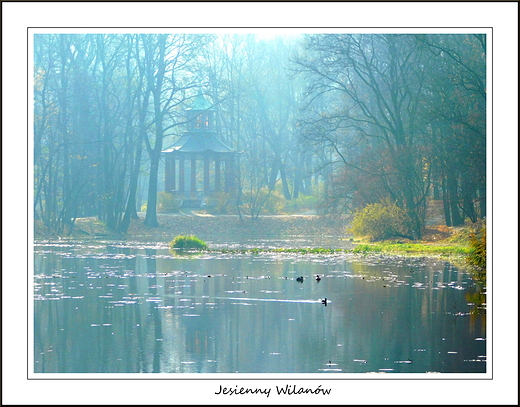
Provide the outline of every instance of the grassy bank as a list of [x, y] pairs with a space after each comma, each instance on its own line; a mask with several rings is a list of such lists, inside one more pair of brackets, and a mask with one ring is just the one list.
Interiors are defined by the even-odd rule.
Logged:
[[204, 252], [219, 253], [244, 254], [281, 253], [298, 254], [334, 254], [349, 253], [362, 254], [383, 253], [401, 255], [413, 255], [426, 256], [430, 255], [451, 256], [467, 256], [470, 250], [468, 247], [456, 246], [432, 246], [424, 244], [360, 244], [352, 249], [333, 249], [317, 247], [313, 248], [249, 248], [245, 249], [237, 248], [208, 248], [203, 250]]
[[426, 229], [422, 240], [418, 241], [405, 240], [404, 242], [392, 240], [374, 242], [364, 239], [357, 240], [353, 253], [373, 253], [404, 254], [458, 256], [468, 256], [471, 252], [472, 235], [475, 231], [480, 229], [481, 224], [472, 224], [460, 227], [449, 227], [442, 225], [430, 225]]
[[[177, 216], [158, 214], [159, 227], [149, 227], [144, 224], [144, 216], [132, 221], [127, 234], [115, 234], [108, 231], [103, 222], [93, 218], [81, 218], [77, 220], [69, 238], [114, 238], [135, 239], [152, 237], [171, 240], [175, 235], [195, 235], [205, 239], [214, 234], [234, 236], [247, 236], [263, 238], [290, 236], [344, 236], [347, 219], [339, 217], [301, 216], [277, 216], [261, 217], [255, 220], [246, 218], [242, 220], [234, 216]], [[373, 242], [362, 240], [353, 241], [354, 249], [301, 248], [263, 249], [259, 248], [245, 249], [224, 249], [230, 252], [252, 253], [269, 252], [311, 254], [330, 254], [342, 252], [349, 252], [361, 254], [378, 253], [416, 255], [467, 256], [470, 250], [470, 228], [451, 228], [440, 225], [427, 227], [423, 240], [399, 242], [393, 241]], [[47, 237], [35, 224], [35, 237]]]
[[309, 254], [334, 254], [347, 253], [366, 254], [379, 253], [417, 255], [424, 256], [430, 255], [453, 256], [467, 256], [470, 250], [467, 246], [449, 246], [418, 244], [386, 244], [358, 244], [352, 249], [329, 249], [321, 247], [283, 248], [264, 248], [254, 247], [245, 249], [237, 248], [206, 248], [201, 250], [207, 253], [224, 253], [247, 254], [278, 253]]
[[467, 255], [471, 249], [467, 246], [457, 245], [427, 244], [423, 243], [386, 243], [370, 244], [358, 244], [353, 250], [354, 253], [384, 253], [407, 254], [425, 254], [448, 255]]

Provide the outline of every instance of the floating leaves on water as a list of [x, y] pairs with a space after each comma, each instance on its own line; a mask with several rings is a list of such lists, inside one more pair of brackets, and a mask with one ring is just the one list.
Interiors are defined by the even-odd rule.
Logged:
[[[462, 317], [471, 315], [471, 313], [469, 312], [458, 312], [451, 315], [457, 316], [461, 316]], [[446, 314], [450, 314], [448, 311]]]
[[136, 304], [137, 302], [137, 301], [119, 300], [117, 301], [109, 301], [109, 303], [111, 303], [117, 306], [122, 306], [128, 304]]
[[[407, 294], [413, 291], [415, 310], [423, 312], [423, 316], [430, 312], [450, 326], [470, 324], [469, 319], [445, 317], [447, 310], [451, 316], [467, 316], [450, 307], [454, 300], [464, 312], [476, 301], [465, 298], [462, 290], [472, 285], [468, 275], [457, 271], [441, 262], [374, 256], [367, 261], [360, 257], [358, 263], [351, 262], [356, 257], [346, 253], [315, 254], [283, 253], [248, 254], [216, 253], [194, 259], [173, 258], [159, 251], [168, 249], [156, 244], [128, 243], [110, 244], [108, 255], [106, 244], [96, 245], [89, 249], [85, 246], [66, 248], [67, 255], [57, 255], [50, 249], [42, 261], [42, 253], [38, 254], [41, 264], [36, 265], [34, 280], [34, 300], [64, 300], [59, 303], [36, 303], [37, 314], [46, 317], [51, 310], [68, 307], [70, 318], [75, 318], [85, 331], [90, 326], [99, 328], [89, 332], [96, 337], [109, 336], [112, 331], [121, 338], [126, 334], [128, 327], [136, 334], [136, 321], [141, 321], [145, 340], [155, 342], [153, 328], [157, 317], [161, 318], [165, 344], [177, 348], [177, 333], [188, 327], [211, 322], [207, 325], [208, 339], [216, 341], [223, 324], [216, 323], [226, 314], [242, 318], [246, 316], [262, 317], [264, 310], [275, 314], [277, 322], [287, 325], [292, 320], [289, 331], [296, 332], [302, 327], [308, 331], [307, 320], [318, 322], [313, 328], [321, 335], [323, 312], [319, 297], [332, 296], [339, 305], [337, 312], [344, 312], [349, 321], [358, 317], [354, 315], [358, 303], [364, 303], [362, 294], [372, 289], [389, 300], [401, 290]], [[345, 365], [360, 371], [372, 370], [376, 373], [392, 372], [393, 368], [376, 370], [394, 365], [395, 371], [426, 370], [420, 354], [411, 352], [429, 352], [427, 359], [439, 358], [462, 365], [462, 355], [446, 354], [446, 347], [437, 356], [437, 350], [442, 350], [439, 335], [435, 335], [428, 350], [409, 348], [405, 354], [388, 354], [388, 360], [374, 359], [369, 352], [360, 352], [371, 360], [370, 366], [365, 359], [348, 359], [349, 352], [358, 353], [360, 349], [346, 343], [337, 343], [349, 338], [339, 337], [326, 341], [326, 356], [318, 355], [316, 370], [321, 367], [320, 372], [342, 372], [335, 362], [323, 363], [335, 354]], [[483, 334], [478, 325], [473, 333], [465, 333], [468, 346], [479, 350], [469, 354], [462, 369], [476, 371], [485, 367], [485, 357], [474, 357], [485, 350], [485, 338], [476, 337]], [[296, 285], [293, 280], [300, 275], [312, 280], [317, 275], [330, 277], [319, 284]], [[105, 320], [107, 315], [119, 329], [103, 329], [105, 323], [88, 324], [88, 318]], [[431, 293], [435, 307], [418, 301]], [[209, 358], [216, 359], [217, 355], [207, 353], [197, 364], [197, 369]], [[392, 288], [379, 289], [384, 283], [390, 286], [407, 285], [387, 294]], [[414, 356], [413, 365], [406, 367], [412, 361], [400, 360], [403, 355]], [[226, 365], [219, 355], [219, 366], [212, 364], [216, 371]], [[456, 339], [448, 346], [463, 351]], [[435, 331], [451, 339], [451, 331]], [[184, 357], [180, 354], [175, 356], [177, 366]], [[135, 254], [113, 252], [133, 249]], [[74, 256], [78, 261], [65, 260], [65, 256]], [[74, 299], [82, 299], [81, 303], [66, 303]], [[429, 291], [411, 290], [412, 285]], [[86, 295], [71, 297], [72, 291]], [[430, 291], [449, 287], [455, 290]], [[67, 271], [65, 266], [73, 268], [78, 271]], [[100, 295], [96, 294], [95, 288], [104, 292]], [[392, 323], [400, 322], [398, 318], [392, 318]], [[251, 308], [235, 307], [248, 304]], [[91, 302], [99, 306], [95, 311]], [[112, 310], [104, 310], [109, 303]], [[186, 366], [185, 371], [196, 369]], [[366, 296], [373, 302], [377, 298]], [[289, 303], [300, 303], [301, 307]], [[62, 315], [57, 311], [56, 319]], [[273, 351], [273, 356], [281, 354]]]

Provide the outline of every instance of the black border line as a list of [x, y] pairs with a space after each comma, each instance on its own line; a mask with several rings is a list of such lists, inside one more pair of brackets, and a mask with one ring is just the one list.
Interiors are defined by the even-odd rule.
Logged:
[[[355, 381], [360, 380], [364, 381], [397, 380], [415, 381], [416, 380], [422, 381], [427, 380], [433, 381], [456, 380], [471, 381], [482, 380], [486, 381], [493, 380], [493, 350], [494, 342], [492, 339], [491, 348], [491, 357], [490, 369], [491, 377], [481, 377], [469, 378], [449, 377], [434, 379], [430, 377], [420, 378], [411, 378], [401, 377], [407, 373], [396, 373], [395, 376], [373, 377], [361, 378], [357, 377], [351, 378], [324, 377], [300, 378], [288, 378], [284, 377], [276, 378], [246, 377], [198, 378], [194, 377], [186, 378], [170, 378], [156, 377], [144, 378], [140, 377], [122, 378], [91, 378], [87, 377], [69, 378], [51, 378], [29, 377], [29, 314], [27, 311], [27, 369], [26, 380], [30, 381], [51, 380], [102, 380], [119, 381], [136, 380], [143, 381], [158, 380], [162, 381], [167, 380], [171, 381], [184, 380], [195, 381], [218, 380], [222, 381], [263, 380], [290, 381], [313, 380], [337, 381], [342, 380]], [[187, 29], [191, 30], [204, 29], [214, 29], [218, 30], [225, 29], [242, 29], [246, 30], [265, 29], [276, 29], [280, 30], [289, 29], [307, 29], [311, 30], [320, 29], [393, 29], [474, 29], [491, 30], [491, 66], [493, 66], [493, 54], [494, 48], [493, 41], [494, 37], [493, 32], [493, 27], [474, 27], [470, 26], [468, 27], [27, 27], [27, 36], [26, 40], [27, 50], [26, 54], [27, 58], [27, 145], [27, 193], [29, 190], [29, 171], [31, 170], [29, 161], [29, 145], [30, 127], [29, 106], [30, 102], [29, 63], [34, 60], [29, 58], [29, 38], [31, 30], [44, 29], [132, 29], [163, 29], [172, 30]], [[488, 141], [488, 137], [491, 144], [491, 157], [486, 157], [486, 174], [488, 165], [487, 160], [491, 158], [491, 164], [490, 168], [491, 176], [491, 211], [493, 220], [493, 211], [494, 207], [493, 202], [493, 133], [494, 129], [493, 110], [493, 92], [491, 92], [490, 98], [492, 103], [490, 115], [491, 121], [491, 134], [486, 136], [486, 144]], [[29, 262], [30, 250], [28, 244], [27, 251], [27, 288], [29, 287]], [[27, 196], [27, 236], [29, 236], [29, 200]], [[87, 373], [90, 374], [100, 374], [136, 375], [140, 373]], [[491, 323], [489, 329], [493, 337], [493, 307], [491, 307]], [[34, 298], [29, 305], [29, 294], [27, 290], [27, 305], [34, 307]], [[490, 242], [491, 252], [493, 252], [493, 232], [491, 229], [491, 240]], [[491, 293], [493, 299], [493, 273], [491, 272]], [[488, 362], [486, 352], [486, 373], [473, 373], [476, 375], [483, 374], [487, 374]], [[491, 267], [488, 266], [486, 271], [493, 271], [493, 255], [492, 257]], [[287, 373], [292, 374], [313, 375], [316, 373]], [[493, 91], [493, 69], [490, 76]], [[489, 109], [489, 105], [486, 100], [486, 123], [487, 121], [487, 109]], [[489, 67], [486, 60], [486, 80]], [[259, 374], [278, 374], [276, 373], [253, 373], [254, 375]], [[486, 349], [489, 350], [487, 343], [488, 336], [486, 334]], [[451, 373], [440, 373], [443, 375], [450, 375]], [[455, 374], [473, 374], [471, 373], [453, 373]], [[66, 373], [48, 373], [51, 374], [68, 374]], [[210, 1], [206, 2], [202, 1], [201, 3], [214, 3]], [[384, 1], [376, 2], [375, 3], [388, 3]], [[325, 3], [334, 3], [334, 1], [328, 1]], [[228, 373], [213, 373], [216, 374], [230, 374]], [[407, 1], [402, 1], [398, 3], [407, 3]], [[486, 184], [490, 181], [486, 177]], [[34, 234], [32, 244], [34, 245]], [[243, 375], [248, 373], [237, 373]], [[227, 3], [234, 3], [232, 0]], [[432, 4], [438, 1], [431, 1]], [[50, 3], [60, 3], [57, 1]], [[163, 3], [160, 1], [153, 3]], [[34, 215], [32, 221], [34, 223]], [[342, 373], [346, 375], [350, 373]], [[451, 2], [447, 0], [444, 2]], [[75, 373], [68, 373], [72, 375]], [[33, 165], [32, 170], [34, 172]]]

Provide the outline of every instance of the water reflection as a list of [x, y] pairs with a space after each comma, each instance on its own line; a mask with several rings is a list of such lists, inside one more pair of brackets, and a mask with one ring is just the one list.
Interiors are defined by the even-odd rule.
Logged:
[[486, 372], [486, 345], [485, 314], [474, 312], [475, 304], [485, 308], [485, 296], [465, 272], [442, 260], [400, 257], [332, 255], [223, 255], [213, 253], [195, 257], [172, 255], [164, 243], [90, 242], [62, 245], [49, 242], [35, 246], [34, 372], [136, 372], [200, 373], [229, 372], [250, 373], [254, 372], [287, 373], [306, 372], [363, 373]]

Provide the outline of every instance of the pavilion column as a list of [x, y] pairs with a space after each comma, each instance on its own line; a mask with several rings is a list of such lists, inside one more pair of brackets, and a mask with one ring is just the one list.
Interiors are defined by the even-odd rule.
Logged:
[[176, 187], [176, 160], [177, 162], [175, 155], [172, 154], [171, 160], [170, 163], [170, 171], [171, 177], [170, 175], [171, 183], [171, 190], [172, 192], [175, 191]]
[[220, 159], [218, 156], [215, 160], [215, 192], [219, 192], [220, 190], [221, 177], [220, 174]]
[[194, 155], [191, 160], [191, 170], [190, 174], [191, 182], [191, 194], [194, 199], [196, 196], [197, 189], [196, 186], [196, 158]]
[[225, 159], [225, 192], [229, 192], [233, 190], [234, 175], [234, 161], [232, 156]]
[[181, 157], [179, 160], [179, 190], [181, 194], [184, 194], [185, 190], [185, 162], [184, 157]]
[[167, 192], [171, 192], [172, 190], [172, 184], [171, 186], [172, 180], [171, 165], [172, 159], [172, 155], [170, 154], [166, 154], [165, 157], [165, 191]]
[[210, 189], [209, 170], [209, 158], [206, 154], [204, 158], [204, 193], [205, 195], [209, 194]]

